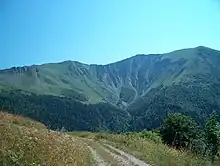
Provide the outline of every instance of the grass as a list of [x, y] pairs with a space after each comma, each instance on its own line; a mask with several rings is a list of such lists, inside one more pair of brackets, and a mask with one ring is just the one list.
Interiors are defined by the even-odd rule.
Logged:
[[91, 165], [92, 160], [88, 149], [86, 144], [82, 142], [73, 136], [68, 135], [64, 133], [57, 132], [46, 129], [45, 126], [37, 122], [24, 118], [18, 116], [14, 116], [0, 111], [0, 140], [1, 144], [0, 155], [0, 165], [5, 166], [29, 166], [33, 165], [40, 166], [46, 165], [47, 166], [63, 166], [61, 165], [70, 166], [82, 166]]
[[24, 118], [20, 116], [16, 115], [14, 115], [1, 111], [0, 112], [0, 124], [4, 125], [8, 124], [12, 125], [16, 125], [26, 127], [33, 127], [37, 129], [46, 129], [46, 126], [41, 123], [40, 123], [29, 118]]
[[129, 134], [130, 135], [122, 134], [117, 134], [97, 133], [93, 133], [86, 132], [82, 133], [73, 133], [71, 134], [76, 135], [81, 137], [85, 137], [96, 140], [101, 142], [106, 141], [116, 147], [125, 151], [126, 152], [131, 154], [145, 161], [153, 166], [215, 166], [220, 165], [220, 163], [219, 162], [213, 163], [207, 158], [194, 154], [188, 151], [182, 150], [180, 151], [169, 147], [161, 143], [157, 142], [153, 140], [140, 138], [136, 133], [135, 135]]
[[29, 166], [33, 165], [40, 166], [46, 165], [47, 166], [85, 166], [93, 164], [92, 157], [86, 144], [79, 137], [89, 138], [101, 143], [106, 142], [145, 161], [153, 166], [215, 166], [220, 165], [220, 162], [213, 163], [208, 159], [184, 150], [178, 151], [163, 144], [150, 134], [144, 138], [141, 138], [139, 134], [116, 134], [100, 133], [80, 132], [62, 133], [49, 130], [42, 124], [33, 120], [10, 114], [0, 111], [0, 152], [0, 166], [7, 166], [11, 165], [16, 166]]

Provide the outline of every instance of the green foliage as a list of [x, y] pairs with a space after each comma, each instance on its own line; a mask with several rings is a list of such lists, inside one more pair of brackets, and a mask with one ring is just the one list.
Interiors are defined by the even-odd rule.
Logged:
[[[220, 69], [219, 63], [220, 59], [220, 52], [215, 50], [203, 47], [198, 47], [193, 49], [187, 49], [176, 51], [163, 55], [139, 55], [122, 61], [107, 65], [88, 65], [77, 62], [68, 61], [59, 63], [25, 67], [14, 67], [10, 69], [0, 70], [0, 107], [12, 113], [27, 116], [44, 123], [47, 127], [57, 130], [62, 130], [62, 128], [68, 131], [76, 130], [79, 131], [112, 131], [116, 132], [135, 131], [143, 131], [138, 133], [131, 133], [127, 135], [131, 139], [150, 140], [155, 143], [160, 144], [161, 140], [160, 136], [154, 132], [141, 130], [158, 128], [162, 125], [161, 132], [163, 140], [166, 144], [179, 148], [185, 148], [197, 153], [202, 153], [214, 157], [218, 155], [219, 148], [220, 128], [217, 122], [217, 117], [214, 116], [206, 123], [204, 131], [198, 128], [197, 123], [203, 127], [207, 118], [215, 111], [220, 116], [220, 79], [219, 75]], [[21, 122], [15, 119], [12, 124], [16, 125], [21, 124]], [[16, 157], [13, 153], [10, 159], [14, 159]], [[125, 109], [120, 109], [114, 105], [120, 106]], [[170, 115], [165, 122], [164, 119]], [[196, 122], [191, 119], [192, 117]]]
[[183, 82], [173, 84], [169, 86], [161, 86], [151, 90], [144, 96], [134, 104], [130, 111], [133, 117], [133, 125], [135, 130], [150, 129], [160, 127], [163, 123], [164, 119], [170, 114], [175, 113], [181, 113], [191, 117], [201, 126], [205, 125], [205, 121], [214, 111], [220, 116], [220, 80], [219, 76], [215, 76], [211, 74], [198, 74], [194, 75], [188, 75], [186, 80], [181, 81]]
[[220, 149], [220, 126], [217, 122], [217, 115], [213, 115], [206, 123], [205, 128], [205, 136], [207, 143], [209, 152], [212, 157], [215, 157]]
[[141, 138], [153, 141], [154, 143], [161, 144], [162, 143], [162, 139], [160, 135], [159, 134], [152, 131], [143, 130], [143, 131], [138, 133]]
[[89, 138], [90, 139], [99, 140], [101, 144], [102, 143], [106, 143], [111, 144], [115, 147], [116, 147], [145, 161], [151, 165], [160, 166], [202, 166], [200, 165], [207, 166], [215, 166], [219, 165], [220, 162], [217, 161], [212, 163], [209, 159], [209, 158], [202, 156], [198, 154], [191, 153], [190, 151], [184, 150], [177, 150], [173, 148], [160, 143], [156, 143], [150, 139], [140, 137], [140, 134], [135, 132], [131, 132], [124, 134], [120, 134], [98, 133], [88, 133], [88, 132], [83, 134], [81, 133], [72, 133], [75, 135]]
[[0, 107], [9, 112], [20, 115], [26, 116], [41, 122], [49, 128], [56, 130], [60, 130], [64, 128], [68, 131], [74, 131], [72, 130], [81, 131], [111, 131], [122, 132], [128, 130], [130, 117], [128, 115], [126, 111], [123, 111], [109, 104], [104, 103], [94, 104], [86, 105], [88, 104], [83, 104], [71, 98], [45, 95], [39, 95], [31, 94], [27, 95], [22, 93], [12, 91], [10, 92], [6, 91], [0, 93]]
[[[218, 51], [203, 47], [197, 47], [197, 48], [181, 50], [162, 55], [138, 55], [119, 62], [107, 65], [88, 65], [77, 62], [67, 61], [60, 63], [37, 65], [25, 67], [14, 67], [10, 69], [0, 70], [0, 92], [5, 94], [2, 99], [2, 104], [12, 112], [19, 113], [16, 107], [20, 107], [22, 110], [26, 109], [24, 115], [32, 117], [56, 128], [67, 127], [62, 124], [66, 116], [68, 123], [73, 120], [74, 126], [69, 127], [72, 129], [85, 130], [119, 130], [123, 125], [123, 132], [132, 118], [129, 129], [135, 131], [140, 131], [160, 127], [168, 114], [176, 112], [182, 113], [195, 119], [198, 124], [203, 125], [205, 121], [214, 110], [220, 116], [220, 79], [219, 75], [220, 69], [219, 65], [220, 57], [220, 52]], [[21, 106], [19, 104], [15, 107], [20, 94], [16, 95], [16, 93], [23, 93], [20, 100]], [[123, 108], [123, 111], [110, 105], [114, 105]], [[55, 117], [60, 122], [53, 122]], [[114, 123], [120, 126], [113, 127]], [[82, 102], [78, 104], [75, 100]], [[67, 118], [67, 113], [71, 116]], [[49, 117], [49, 121], [45, 119]], [[104, 100], [105, 104], [101, 103]], [[127, 122], [126, 118], [130, 119]], [[60, 125], [54, 125], [55, 123]]]
[[[30, 92], [43, 95], [68, 96], [84, 102], [95, 103], [105, 100], [112, 104], [125, 105], [134, 103], [136, 99], [146, 94], [154, 88], [160, 87], [161, 85], [168, 86], [178, 83], [186, 82], [192, 80], [188, 76], [194, 76], [200, 73], [210, 74], [215, 77], [217, 77], [220, 70], [219, 63], [220, 52], [218, 51], [203, 47], [199, 47], [191, 49], [184, 49], [161, 55], [139, 55], [114, 63], [106, 65], [89, 65], [73, 61], [66, 61], [59, 63], [54, 63], [21, 67], [15, 67], [8, 69], [0, 70], [0, 89], [8, 89], [8, 87], [12, 87], [16, 89], [21, 89]], [[3, 84], [8, 86], [2, 86]]]
[[184, 115], [178, 114], [177, 113], [175, 114], [169, 115], [161, 129], [161, 134], [164, 142], [169, 145], [178, 148], [184, 148], [189, 147], [192, 142], [192, 140], [197, 139], [198, 135], [198, 127], [197, 125], [191, 118]]
[[220, 150], [220, 126], [217, 121], [217, 116], [216, 114], [212, 116], [211, 117], [206, 123], [204, 130], [198, 128], [197, 124], [190, 118], [184, 115], [175, 113], [176, 114], [171, 114], [165, 121], [162, 127], [161, 128], [161, 133], [163, 141], [170, 146], [172, 146], [179, 149], [182, 148], [187, 149], [198, 154], [205, 156], [209, 156], [211, 157], [213, 161], [216, 161], [220, 159], [216, 159], [216, 158]]

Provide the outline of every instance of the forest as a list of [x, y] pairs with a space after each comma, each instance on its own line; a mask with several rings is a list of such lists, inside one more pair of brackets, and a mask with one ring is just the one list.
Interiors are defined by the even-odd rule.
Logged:
[[120, 132], [127, 131], [129, 126], [130, 121], [130, 117], [128, 113], [113, 106], [109, 104], [104, 103], [94, 104], [95, 105], [87, 104], [83, 104], [79, 102], [72, 98], [52, 96], [48, 95], [25, 94], [21, 91], [22, 92], [5, 91], [0, 92], [0, 106], [1, 110], [6, 110], [7, 112], [28, 117], [43, 123], [49, 128], [57, 130], [64, 128], [69, 131], [111, 131]]

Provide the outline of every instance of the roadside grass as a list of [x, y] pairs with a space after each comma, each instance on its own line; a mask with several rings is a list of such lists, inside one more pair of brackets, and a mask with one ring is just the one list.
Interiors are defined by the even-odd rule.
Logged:
[[86, 144], [74, 137], [64, 133], [52, 131], [45, 128], [45, 126], [37, 122], [33, 121], [29, 119], [18, 116], [11, 115], [3, 112], [0, 112], [0, 150], [0, 165], [3, 166], [30, 166], [32, 165], [41, 166], [87, 166], [91, 165], [92, 159]]
[[116, 134], [100, 133], [78, 132], [80, 133], [75, 132], [74, 133], [70, 133], [72, 134], [81, 137], [89, 138], [104, 143], [106, 142], [124, 151], [137, 157], [138, 158], [143, 160], [149, 164], [153, 166], [216, 166], [220, 165], [220, 162], [217, 161], [213, 163], [207, 158], [204, 157], [185, 150], [177, 150], [169, 147], [165, 145], [150, 138], [141, 138], [139, 134], [135, 133], [136, 134]]
[[137, 133], [117, 134], [111, 134], [102, 132], [98, 133], [84, 132], [69, 132], [67, 133], [57, 132], [49, 130], [42, 124], [33, 120], [10, 114], [0, 111], [0, 165], [5, 166], [13, 165], [14, 166], [29, 166], [33, 165], [40, 166], [86, 166], [92, 165], [93, 160], [86, 143], [80, 140], [80, 137], [92, 139], [101, 143], [107, 143], [116, 147], [145, 161], [153, 166], [216, 166], [220, 165], [220, 162], [216, 161], [214, 164], [208, 159], [185, 150], [177, 150], [169, 147], [161, 143], [160, 139], [152, 134], [146, 135], [144, 136]]

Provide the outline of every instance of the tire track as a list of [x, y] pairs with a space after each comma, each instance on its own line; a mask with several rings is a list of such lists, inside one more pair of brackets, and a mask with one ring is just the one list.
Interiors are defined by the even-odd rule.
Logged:
[[113, 151], [115, 155], [116, 153], [119, 158], [120, 156], [120, 161], [121, 159], [122, 163], [126, 163], [127, 165], [136, 166], [149, 166], [151, 165], [147, 164], [143, 161], [139, 159], [138, 159], [132, 155], [129, 154], [124, 152], [124, 151], [118, 149], [110, 145], [106, 144], [104, 145], [109, 148], [109, 150], [110, 148], [113, 154]]
[[93, 157], [95, 166], [151, 166], [143, 161], [138, 159], [132, 155], [129, 154], [125, 152], [110, 145], [105, 143], [101, 144], [100, 143], [90, 139], [84, 139], [84, 140], [88, 145], [88, 147]]
[[105, 162], [97, 152], [97, 151], [92, 148], [93, 147], [88, 146], [89, 149], [93, 157], [95, 163], [93, 164], [96, 166], [109, 166], [109, 164], [105, 163]]

